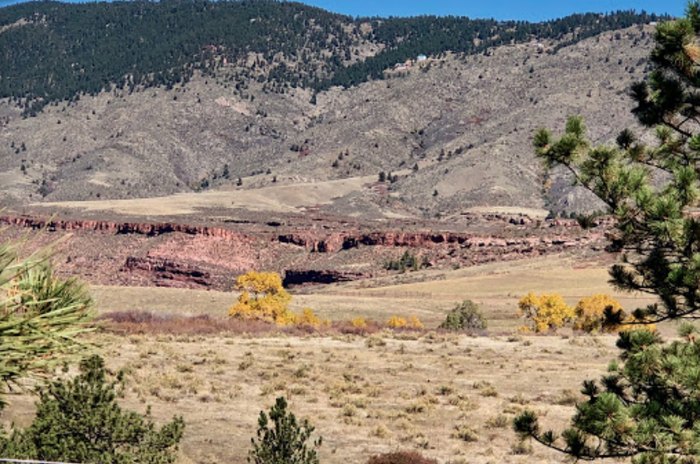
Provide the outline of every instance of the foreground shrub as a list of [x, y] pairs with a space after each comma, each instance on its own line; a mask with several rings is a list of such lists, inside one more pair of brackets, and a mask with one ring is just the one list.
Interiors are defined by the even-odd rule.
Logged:
[[174, 462], [178, 444], [183, 435], [184, 425], [183, 419], [178, 417], [158, 430], [151, 420], [148, 413], [144, 416], [134, 412], [123, 411], [116, 401], [118, 387], [122, 386], [121, 375], [114, 381], [108, 382], [103, 360], [97, 356], [92, 356], [81, 363], [79, 375], [73, 379], [55, 381], [39, 391], [40, 399], [34, 421], [26, 430], [13, 432], [10, 437], [0, 437], [0, 455], [7, 457], [81, 463], [140, 463], [166, 464]]
[[442, 329], [454, 331], [477, 331], [487, 329], [487, 324], [477, 304], [470, 300], [465, 300], [457, 305], [448, 313], [444, 322], [438, 327]]
[[543, 333], [551, 330], [555, 331], [560, 328], [573, 319], [575, 314], [573, 308], [567, 305], [561, 295], [555, 294], [547, 294], [535, 295], [532, 291], [520, 299], [518, 304], [520, 316], [526, 318], [526, 325], [521, 329], [524, 331], [533, 331], [539, 333]]
[[253, 447], [250, 451], [248, 457], [248, 462], [256, 464], [318, 464], [319, 460], [316, 449], [320, 446], [322, 441], [320, 437], [309, 445], [308, 442], [314, 429], [306, 420], [298, 423], [296, 417], [291, 411], [287, 411], [287, 403], [284, 397], [278, 397], [274, 406], [269, 410], [269, 415], [261, 411], [258, 422], [258, 429], [256, 437], [251, 439]]
[[429, 459], [423, 456], [419, 453], [415, 451], [398, 451], [400, 452], [395, 452], [372, 456], [368, 461], [368, 464], [437, 464], [437, 460], [433, 459]]

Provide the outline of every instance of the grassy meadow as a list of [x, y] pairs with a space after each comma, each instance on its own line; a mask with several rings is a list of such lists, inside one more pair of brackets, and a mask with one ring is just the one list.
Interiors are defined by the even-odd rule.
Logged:
[[[259, 412], [270, 407], [277, 396], [286, 395], [296, 415], [309, 419], [323, 439], [321, 463], [366, 462], [371, 455], [399, 450], [415, 450], [442, 463], [561, 463], [564, 457], [539, 447], [520, 444], [511, 430], [511, 419], [526, 407], [543, 414], [543, 425], [562, 429], [572, 415], [582, 380], [599, 377], [616, 354], [614, 335], [574, 335], [568, 331], [542, 336], [522, 336], [515, 333], [521, 322], [516, 317], [517, 299], [529, 290], [560, 292], [570, 304], [593, 293], [614, 294], [629, 308], [650, 301], [640, 296], [616, 294], [608, 285], [604, 263], [581, 264], [565, 256], [487, 265], [451, 271], [432, 271], [297, 291], [293, 298], [293, 308], [311, 307], [322, 317], [336, 321], [360, 316], [384, 322], [390, 315], [417, 316], [427, 325], [424, 331], [381, 330], [363, 336], [330, 331], [320, 333], [215, 331], [207, 334], [192, 327], [169, 333], [152, 330], [101, 331], [90, 335], [90, 341], [105, 357], [111, 370], [125, 369], [128, 383], [123, 399], [125, 406], [142, 411], [149, 405], [156, 420], [164, 422], [174, 414], [183, 415], [187, 424], [178, 463], [244, 463]], [[98, 313], [147, 311], [166, 316], [208, 316], [208, 321], [225, 321], [227, 309], [236, 299], [235, 293], [156, 288], [93, 287]], [[477, 336], [434, 331], [452, 305], [467, 297], [479, 303], [489, 324], [488, 334]], [[2, 418], [23, 425], [31, 421], [33, 398], [27, 394], [12, 399]], [[675, 327], [661, 326], [662, 334], [671, 335]]]

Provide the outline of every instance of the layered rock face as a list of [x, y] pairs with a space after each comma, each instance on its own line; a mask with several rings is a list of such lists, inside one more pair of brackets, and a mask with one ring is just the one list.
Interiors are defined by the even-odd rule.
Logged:
[[36, 216], [0, 216], [0, 223], [10, 230], [30, 232], [49, 242], [56, 235], [71, 235], [65, 247], [66, 261], [58, 265], [59, 271], [81, 276], [90, 282], [123, 285], [142, 285], [229, 290], [236, 276], [249, 270], [273, 270], [283, 274], [286, 286], [325, 284], [362, 279], [387, 274], [385, 264], [407, 251], [430, 267], [444, 268], [527, 258], [565, 252], [602, 252], [605, 244], [605, 225], [587, 232], [570, 222], [560, 224], [552, 222], [542, 227], [529, 224], [502, 234], [490, 234], [447, 231], [380, 229], [367, 230], [357, 227], [330, 227], [318, 230], [272, 227], [261, 224], [241, 230], [231, 228], [170, 222], [151, 223], [69, 219], [43, 219]]
[[233, 239], [240, 239], [243, 235], [227, 229], [214, 227], [190, 225], [170, 222], [156, 223], [116, 222], [111, 221], [89, 220], [75, 220], [45, 219], [29, 216], [0, 216], [0, 224], [4, 224], [37, 230], [58, 231], [92, 231], [116, 234], [134, 234], [150, 236], [155, 236], [177, 232], [189, 235], [197, 235]]

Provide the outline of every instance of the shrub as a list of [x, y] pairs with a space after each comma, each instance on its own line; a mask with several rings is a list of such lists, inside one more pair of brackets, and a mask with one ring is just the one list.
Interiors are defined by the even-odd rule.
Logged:
[[470, 426], [465, 424], [459, 426], [455, 426], [455, 431], [453, 434], [453, 438], [458, 438], [466, 442], [473, 442], [478, 441], [478, 435], [476, 431]]
[[392, 270], [396, 271], [405, 272], [408, 270], [417, 271], [421, 269], [423, 263], [421, 261], [417, 256], [413, 254], [406, 250], [402, 255], [402, 256], [395, 260], [390, 260], [386, 262], [384, 266], [386, 270]]
[[368, 326], [366, 319], [362, 317], [358, 317], [351, 320], [351, 324], [353, 328], [358, 329], [366, 329]]
[[484, 330], [487, 328], [487, 324], [477, 304], [469, 300], [465, 300], [457, 305], [448, 313], [444, 322], [438, 327], [442, 329], [454, 331], [471, 331]]
[[333, 323], [333, 327], [341, 333], [346, 334], [352, 334], [361, 335], [373, 333], [382, 329], [382, 324], [378, 322], [366, 319], [362, 317], [358, 317], [348, 321], [340, 321]]
[[437, 460], [424, 457], [420, 453], [413, 451], [408, 452], [406, 451], [400, 451], [396, 452], [388, 453], [373, 456], [369, 459], [367, 464], [437, 464]]
[[404, 328], [406, 327], [408, 323], [406, 319], [405, 318], [394, 315], [388, 319], [388, 320], [386, 324], [388, 327], [396, 329], [397, 328]]
[[424, 328], [424, 325], [417, 316], [410, 316], [408, 319], [407, 324], [407, 328], [412, 329], [419, 330]]
[[[621, 332], [633, 330], [640, 330], [655, 331], [657, 327], [653, 324], [647, 323], [641, 326], [638, 323], [640, 319], [626, 313], [618, 301], [604, 294], [600, 294], [584, 298], [579, 301], [575, 309], [576, 319], [573, 326], [574, 329], [584, 331], [590, 333], [598, 331], [605, 332]], [[647, 321], [647, 318], [643, 317], [641, 321]]]
[[295, 315], [294, 320], [294, 324], [299, 327], [307, 327], [317, 329], [324, 325], [328, 325], [328, 321], [323, 320], [317, 316], [311, 308], [304, 308], [301, 314]]
[[520, 299], [518, 304], [519, 310], [519, 315], [527, 320], [527, 325], [523, 327], [528, 331], [534, 331], [538, 333], [546, 332], [550, 330], [554, 331], [563, 326], [574, 317], [574, 309], [566, 304], [562, 297], [557, 294], [548, 294], [536, 295], [531, 292]]
[[157, 430], [148, 413], [144, 416], [134, 412], [123, 411], [117, 403], [117, 388], [122, 386], [122, 375], [110, 383], [107, 378], [103, 360], [95, 355], [81, 362], [79, 375], [73, 379], [55, 381], [39, 391], [40, 399], [34, 421], [26, 430], [13, 432], [11, 436], [0, 438], [0, 453], [4, 457], [28, 458], [53, 461], [94, 463], [154, 463], [165, 464], [174, 462], [178, 444], [183, 435], [184, 425], [182, 418], [177, 417], [171, 422]]
[[251, 439], [253, 447], [250, 451], [248, 457], [248, 462], [256, 464], [318, 464], [319, 460], [316, 449], [320, 446], [322, 441], [320, 437], [311, 443], [311, 448], [307, 443], [315, 429], [305, 420], [299, 424], [294, 414], [287, 410], [287, 402], [284, 397], [278, 397], [274, 406], [269, 410], [269, 415], [261, 411], [258, 422], [258, 428], [256, 438]]
[[420, 319], [415, 316], [411, 316], [407, 319], [399, 316], [394, 315], [389, 318], [386, 324], [388, 328], [397, 329], [410, 329], [419, 330], [424, 328], [424, 326]]

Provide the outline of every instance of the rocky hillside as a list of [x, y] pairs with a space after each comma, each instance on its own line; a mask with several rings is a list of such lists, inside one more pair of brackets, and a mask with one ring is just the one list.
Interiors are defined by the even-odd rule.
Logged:
[[[561, 128], [568, 114], [584, 114], [595, 141], [612, 142], [620, 129], [634, 124], [626, 91], [632, 82], [643, 78], [653, 39], [653, 26], [637, 26], [602, 33], [573, 42], [570, 35], [554, 39], [532, 39], [491, 48], [480, 54], [442, 52], [426, 56], [427, 60], [388, 67], [380, 78], [346, 88], [280, 85], [249, 74], [265, 61], [263, 55], [247, 54], [245, 62], [220, 60], [214, 69], [193, 69], [190, 77], [171, 86], [114, 87], [77, 98], [52, 102], [31, 118], [15, 98], [0, 101], [0, 183], [5, 204], [51, 201], [147, 197], [215, 189], [243, 189], [365, 176], [384, 179], [368, 190], [345, 193], [326, 208], [336, 213], [379, 216], [414, 215], [448, 217], [473, 207], [509, 207], [572, 210], [598, 208], [592, 200], [571, 187], [568, 178], [557, 174], [547, 180], [530, 147], [531, 134], [538, 126]], [[347, 38], [353, 61], [380, 54], [388, 45], [359, 26]], [[15, 21], [13, 29], [25, 27]]]

